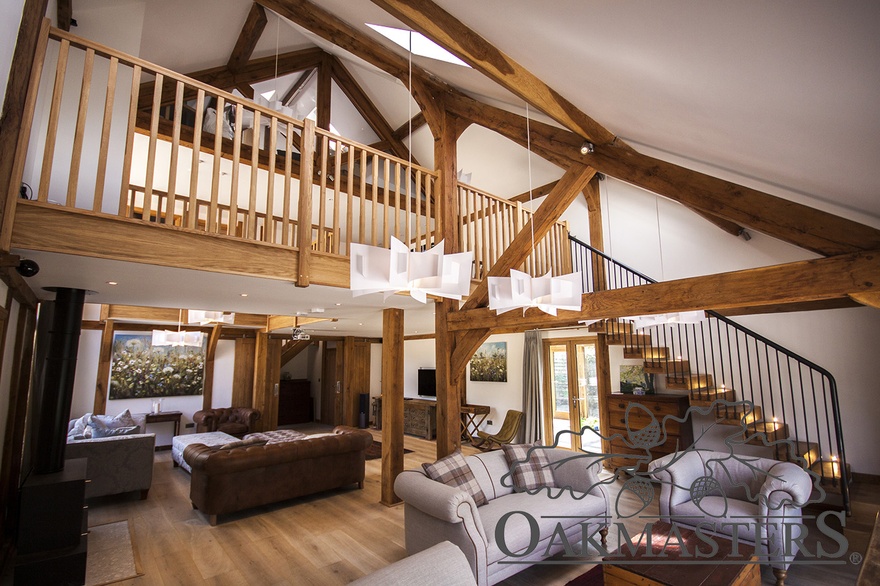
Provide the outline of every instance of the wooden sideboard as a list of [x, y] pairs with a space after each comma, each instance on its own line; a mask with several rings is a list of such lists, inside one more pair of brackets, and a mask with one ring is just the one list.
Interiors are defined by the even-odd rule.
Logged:
[[[651, 445], [651, 436], [657, 436], [645, 428], [655, 420], [659, 423], [661, 434], [665, 427], [666, 439], [662, 444], [649, 448], [652, 461], [675, 451], [677, 444], [680, 451], [693, 444], [693, 428], [690, 420], [680, 423], [670, 420], [663, 422], [664, 415], [672, 415], [679, 418], [685, 417], [690, 402], [686, 395], [657, 394], [653, 395], [639, 395], [612, 393], [607, 399], [610, 427], [605, 434], [609, 437], [619, 433], [621, 437], [611, 440], [611, 453], [640, 455], [643, 459], [646, 451], [635, 446], [643, 440]], [[615, 469], [622, 466], [631, 466], [637, 463], [639, 459], [620, 456], [605, 460], [606, 468]], [[631, 403], [637, 403], [647, 411], [635, 405], [631, 410], [627, 421], [626, 411]], [[643, 471], [646, 467], [644, 461], [639, 469]]]
[[[430, 440], [436, 438], [436, 401], [420, 399], [404, 399], [404, 433], [423, 437]], [[373, 413], [376, 418], [375, 423], [377, 429], [382, 429], [382, 397], [374, 397]]]

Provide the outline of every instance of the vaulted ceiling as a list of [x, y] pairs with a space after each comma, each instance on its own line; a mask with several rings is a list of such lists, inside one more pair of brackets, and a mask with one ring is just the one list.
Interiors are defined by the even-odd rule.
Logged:
[[[436, 4], [534, 74], [580, 110], [642, 153], [880, 228], [880, 178], [872, 171], [880, 151], [880, 120], [876, 106], [880, 98], [880, 4], [865, 0], [836, 4], [819, 0], [745, 1], [730, 3], [671, 0], [663, 3], [566, 0], [538, 3], [528, 0], [435, 0]], [[124, 0], [72, 0], [78, 33], [184, 73], [227, 65], [253, 4], [247, 0]], [[401, 127], [418, 108], [401, 81], [325, 39], [267, 10], [267, 21], [252, 51], [255, 59], [317, 46], [340, 59], [392, 128]], [[459, 167], [474, 174], [471, 183], [502, 196], [516, 196], [530, 185], [523, 148], [483, 128], [471, 126], [459, 141]], [[482, 102], [524, 115], [524, 100], [475, 70], [416, 56], [412, 63]], [[373, 31], [365, 23], [407, 27], [371, 0], [311, 0], [312, 4], [333, 14], [363, 35], [405, 58], [407, 53]], [[415, 133], [411, 150], [421, 163], [431, 166], [433, 155], [431, 134], [424, 126]], [[564, 170], [534, 157], [532, 184], [537, 186], [559, 178]], [[263, 82], [255, 89], [287, 91], [298, 75]], [[370, 130], [363, 125], [342, 133], [367, 142]], [[262, 2], [302, 10], [301, 0]], [[126, 29], [118, 20], [127, 17], [141, 24]], [[532, 108], [533, 118], [558, 125]]]

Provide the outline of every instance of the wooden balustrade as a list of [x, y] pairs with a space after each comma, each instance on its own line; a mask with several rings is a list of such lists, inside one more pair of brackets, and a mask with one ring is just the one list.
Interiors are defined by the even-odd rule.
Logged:
[[[533, 213], [518, 202], [511, 202], [481, 191], [471, 186], [459, 184], [461, 218], [460, 233], [460, 249], [473, 251], [475, 258], [473, 278], [479, 280], [485, 277], [490, 269], [519, 232], [527, 226]], [[568, 243], [568, 226], [564, 221], [555, 224], [547, 235], [535, 243], [535, 250], [518, 269], [536, 276], [551, 272], [555, 275], [565, 274], [571, 271], [571, 261]]]
[[[352, 242], [387, 247], [394, 236], [414, 250], [426, 250], [440, 242], [435, 172], [342, 137], [253, 102], [96, 43], [50, 27], [50, 55], [58, 54], [53, 66], [47, 58], [42, 92], [50, 92], [46, 122], [29, 128], [31, 145], [40, 145], [31, 154], [38, 200], [101, 214], [111, 214], [179, 230], [203, 232], [295, 248], [308, 242], [308, 249], [332, 255], [348, 256]], [[473, 279], [482, 279], [532, 215], [518, 203], [512, 203], [464, 185], [459, 187], [461, 216], [459, 248], [475, 252]], [[570, 267], [566, 226], [559, 223], [537, 246], [522, 268], [534, 274], [567, 272]], [[308, 266], [308, 256], [300, 254], [300, 267]], [[302, 225], [309, 226], [309, 233], [299, 234]], [[113, 183], [119, 179], [118, 200]]]

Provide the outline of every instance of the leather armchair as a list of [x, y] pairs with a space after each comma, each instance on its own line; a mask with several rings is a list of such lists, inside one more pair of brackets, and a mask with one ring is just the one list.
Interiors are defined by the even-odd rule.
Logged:
[[256, 422], [262, 417], [259, 410], [243, 407], [228, 407], [197, 411], [193, 416], [197, 433], [220, 431], [237, 437], [241, 437], [246, 434], [255, 431]]

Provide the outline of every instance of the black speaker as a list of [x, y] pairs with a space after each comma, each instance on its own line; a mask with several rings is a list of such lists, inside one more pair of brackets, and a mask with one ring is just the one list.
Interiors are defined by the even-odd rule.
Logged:
[[359, 413], [358, 426], [361, 430], [367, 428], [368, 417], [369, 395], [368, 393], [361, 393], [359, 396]]

